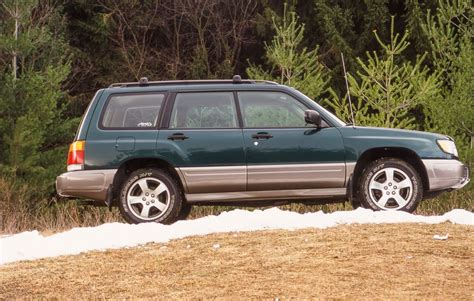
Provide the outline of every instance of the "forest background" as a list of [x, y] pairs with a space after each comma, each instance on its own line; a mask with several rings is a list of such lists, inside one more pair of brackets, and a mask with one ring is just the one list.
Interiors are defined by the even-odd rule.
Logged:
[[[60, 198], [54, 188], [55, 177], [64, 171], [68, 145], [72, 141], [81, 116], [96, 90], [115, 82], [134, 81], [144, 76], [152, 80], [231, 78], [235, 73], [247, 78], [272, 80], [295, 87], [345, 120], [350, 122], [350, 113], [341, 60], [341, 51], [345, 57], [356, 124], [433, 131], [452, 136], [456, 141], [461, 159], [470, 164], [474, 137], [473, 66], [473, 7], [468, 0], [358, 0], [352, 1], [336, 0], [284, 1], [262, 0], [131, 0], [127, 1], [111, 0], [0, 0], [0, 233], [9, 233], [32, 229], [57, 231], [76, 226], [95, 225], [103, 222], [121, 220], [117, 212], [85, 206]], [[464, 189], [421, 204], [417, 213], [438, 214], [454, 208], [473, 209], [473, 184]], [[321, 206], [290, 205], [287, 209], [300, 211], [317, 210], [333, 211], [351, 208], [348, 204]], [[213, 213], [230, 208], [203, 207], [192, 210], [191, 218]]]

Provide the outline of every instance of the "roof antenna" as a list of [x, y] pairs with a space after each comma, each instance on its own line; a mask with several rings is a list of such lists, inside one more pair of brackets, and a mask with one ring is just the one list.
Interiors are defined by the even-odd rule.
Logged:
[[344, 59], [343, 53], [341, 51], [341, 57], [343, 68], [345, 81], [347, 93], [348, 98], [349, 102], [350, 110], [351, 114], [351, 118], [352, 125], [355, 129], [355, 121], [354, 116], [351, 99], [350, 94], [348, 81], [346, 69]]

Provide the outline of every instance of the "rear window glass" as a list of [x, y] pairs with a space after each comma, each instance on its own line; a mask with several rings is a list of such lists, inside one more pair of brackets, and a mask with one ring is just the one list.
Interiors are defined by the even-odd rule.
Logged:
[[132, 95], [115, 95], [111, 97], [107, 105], [102, 122], [102, 126], [105, 128], [152, 128], [156, 127], [158, 120], [158, 116], [163, 102], [164, 96], [163, 94], [136, 94]]
[[89, 114], [89, 110], [90, 111], [93, 104], [93, 103], [97, 103], [95, 101], [99, 94], [100, 90], [98, 91], [97, 91], [93, 98], [89, 103], [86, 110], [81, 119], [80, 125], [79, 126], [76, 132], [75, 139], [73, 140], [77, 140], [81, 139], [81, 132], [84, 126], [84, 123], [86, 118]]

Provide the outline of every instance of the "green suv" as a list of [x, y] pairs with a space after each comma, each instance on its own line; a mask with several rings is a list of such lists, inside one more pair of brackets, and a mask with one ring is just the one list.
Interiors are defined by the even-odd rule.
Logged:
[[138, 82], [114, 84], [97, 92], [86, 111], [68, 155], [67, 172], [58, 177], [56, 183], [58, 193], [62, 196], [88, 199], [110, 206], [118, 206], [124, 218], [130, 223], [151, 222], [170, 223], [187, 214], [192, 205], [234, 205], [257, 206], [298, 202], [315, 204], [350, 200], [353, 204], [376, 210], [401, 210], [412, 212], [423, 198], [429, 198], [441, 192], [461, 188], [469, 182], [469, 168], [459, 161], [455, 145], [452, 139], [444, 135], [416, 131], [352, 126], [345, 123], [300, 92], [290, 87], [267, 81], [243, 80], [237, 75], [231, 80], [175, 81], [149, 82], [145, 77]]

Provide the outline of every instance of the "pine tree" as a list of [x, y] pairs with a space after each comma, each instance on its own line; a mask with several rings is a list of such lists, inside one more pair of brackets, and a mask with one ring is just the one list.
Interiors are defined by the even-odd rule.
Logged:
[[299, 23], [299, 19], [294, 11], [288, 11], [286, 3], [281, 22], [278, 22], [274, 16], [272, 19], [275, 35], [270, 44], [265, 44], [265, 59], [270, 69], [265, 69], [261, 66], [257, 66], [250, 63], [247, 73], [250, 78], [272, 80], [291, 86], [301, 91], [313, 99], [315, 99], [322, 95], [327, 90], [328, 86], [329, 76], [320, 63], [318, 59], [318, 48], [316, 47], [310, 50], [303, 46], [305, 28], [304, 24]]
[[[360, 69], [356, 76], [349, 74], [348, 78], [350, 85], [350, 93], [355, 97], [356, 103], [354, 107], [357, 123], [364, 125], [405, 128], [416, 128], [417, 124], [413, 114], [413, 110], [429, 101], [433, 101], [439, 97], [439, 82], [437, 76], [429, 73], [428, 68], [422, 65], [425, 55], [417, 57], [414, 64], [401, 58], [402, 53], [406, 50], [409, 45], [407, 31], [402, 36], [394, 32], [394, 18], [392, 17], [391, 25], [390, 42], [385, 44], [375, 30], [374, 35], [381, 48], [380, 52], [367, 52], [367, 59], [356, 58]], [[329, 105], [334, 108], [337, 113], [347, 120], [349, 112], [346, 99], [339, 100], [334, 93], [332, 98], [328, 100]]]
[[70, 131], [73, 121], [62, 119], [62, 112], [65, 102], [61, 84], [69, 74], [69, 61], [67, 46], [61, 36], [61, 20], [55, 12], [54, 7], [34, 1], [7, 0], [0, 3], [0, 13], [3, 20], [0, 29], [0, 60], [5, 63], [0, 71], [0, 172], [9, 178], [35, 182], [36, 186], [35, 191], [40, 191], [47, 186], [51, 187], [54, 182], [54, 175], [64, 164], [63, 153], [58, 161], [59, 150], [64, 151], [64, 142], [73, 135]]
[[474, 137], [474, 86], [472, 82], [474, 73], [474, 51], [472, 41], [472, 28], [473, 9], [470, 1], [464, 0], [451, 1], [439, 0], [436, 14], [428, 13], [426, 20], [421, 26], [429, 41], [430, 59], [436, 71], [440, 73], [443, 84], [440, 97], [428, 102], [426, 111], [427, 119], [426, 126], [434, 131], [443, 132], [457, 138], [458, 145], [461, 149], [461, 154], [466, 158], [473, 143]]
[[372, 31], [377, 30], [378, 34], [383, 38], [388, 37], [389, 12], [389, 8], [386, 0], [364, 1], [324, 0], [313, 0], [313, 6], [314, 14], [310, 20], [313, 30], [317, 32], [316, 38], [320, 41], [322, 49], [329, 58], [325, 59], [328, 64], [331, 59], [333, 65], [340, 66], [340, 52], [343, 52], [346, 58], [346, 65], [350, 66], [355, 65], [355, 57], [362, 55], [368, 50], [374, 49], [378, 46], [376, 42], [373, 38]]

